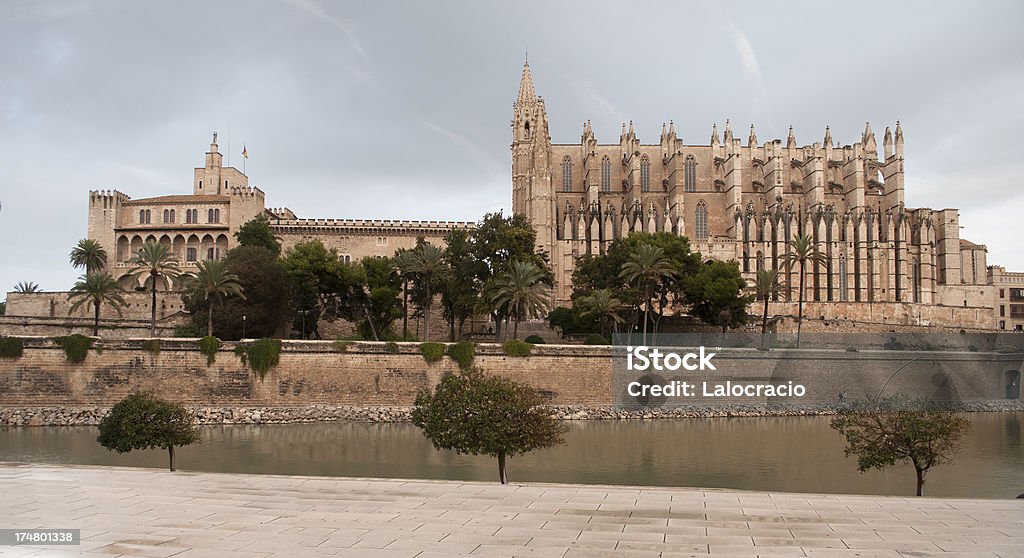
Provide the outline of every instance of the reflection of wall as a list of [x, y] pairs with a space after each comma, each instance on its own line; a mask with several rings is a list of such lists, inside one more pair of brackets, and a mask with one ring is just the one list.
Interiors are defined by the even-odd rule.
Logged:
[[[226, 342], [211, 366], [192, 340], [162, 340], [158, 355], [142, 350], [140, 340], [105, 341], [102, 353], [91, 351], [83, 364], [67, 364], [62, 350], [47, 338], [26, 338], [24, 355], [16, 360], [0, 359], [0, 405], [109, 405], [135, 390], [151, 390], [166, 398], [189, 403], [260, 405], [270, 406], [323, 404], [381, 406], [409, 406], [419, 391], [435, 384], [443, 373], [456, 370], [449, 358], [429, 366], [420, 355], [418, 343], [402, 344], [400, 354], [385, 354], [383, 344], [356, 343], [343, 354], [330, 342], [285, 342], [279, 364], [260, 382], [233, 352], [235, 345]], [[1005, 398], [1005, 371], [1022, 367], [1020, 354], [956, 352], [932, 353], [922, 351], [860, 352], [814, 350], [762, 352], [750, 349], [727, 349], [717, 357], [718, 372], [685, 374], [687, 381], [737, 380], [782, 382], [791, 380], [809, 385], [806, 402], [835, 402], [840, 391], [848, 398], [876, 392], [897, 367], [909, 364], [890, 384], [886, 393], [911, 390], [921, 395], [976, 400], [997, 400]], [[607, 347], [537, 346], [531, 358], [505, 357], [498, 345], [480, 345], [475, 364], [487, 372], [510, 377], [533, 385], [559, 405], [609, 405], [613, 388], [611, 349]]]

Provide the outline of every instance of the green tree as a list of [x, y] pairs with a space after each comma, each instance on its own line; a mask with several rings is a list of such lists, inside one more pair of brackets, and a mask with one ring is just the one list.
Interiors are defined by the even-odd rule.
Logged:
[[169, 468], [172, 472], [176, 470], [175, 447], [187, 446], [201, 441], [192, 417], [182, 405], [169, 402], [147, 393], [133, 393], [114, 405], [110, 412], [100, 423], [97, 441], [105, 448], [122, 453], [143, 449], [167, 448], [169, 458]]
[[[292, 286], [290, 279], [283, 269], [280, 258], [271, 250], [258, 246], [237, 246], [229, 251], [222, 260], [226, 271], [236, 276], [246, 298], [228, 297], [223, 299], [213, 317], [213, 328], [221, 339], [236, 340], [244, 336], [248, 338], [280, 337], [286, 333], [286, 326], [290, 325], [293, 317]], [[191, 314], [195, 332], [190, 335], [199, 336], [205, 329], [211, 302], [186, 290], [183, 295], [184, 306]]]
[[491, 298], [496, 308], [500, 309], [514, 320], [513, 338], [518, 338], [518, 325], [524, 319], [544, 315], [550, 303], [547, 286], [543, 282], [545, 278], [544, 272], [533, 263], [513, 261], [505, 272], [496, 278], [494, 293]]
[[306, 319], [312, 333], [316, 338], [320, 338], [317, 324], [321, 318], [330, 322], [341, 316], [341, 293], [351, 293], [359, 283], [365, 282], [365, 277], [359, 277], [361, 270], [357, 265], [346, 265], [340, 258], [336, 250], [332, 249], [328, 250], [318, 239], [308, 242], [300, 243], [288, 250], [282, 260], [282, 265], [286, 273], [291, 279], [295, 306], [300, 313], [306, 312], [302, 319], [297, 315], [292, 325], [297, 331], [300, 327], [299, 320]]
[[157, 289], [158, 281], [162, 278], [170, 284], [181, 276], [181, 271], [169, 245], [160, 243], [153, 239], [144, 243], [141, 249], [130, 261], [133, 266], [127, 273], [132, 276], [145, 277], [151, 288], [151, 337], [156, 337]]
[[430, 324], [431, 308], [433, 304], [433, 297], [437, 283], [442, 281], [448, 270], [448, 266], [445, 260], [443, 251], [437, 247], [428, 243], [423, 243], [414, 251], [411, 271], [416, 274], [423, 286], [425, 293], [422, 303], [424, 311], [424, 340], [430, 342]]
[[643, 342], [647, 344], [647, 328], [652, 301], [652, 293], [657, 283], [673, 277], [674, 273], [671, 263], [665, 256], [663, 248], [647, 244], [641, 244], [631, 255], [629, 260], [622, 265], [619, 276], [628, 283], [635, 283], [639, 285], [643, 294], [642, 302], [644, 307]]
[[98, 336], [98, 324], [100, 316], [100, 311], [102, 304], [107, 303], [117, 312], [118, 316], [122, 314], [121, 310], [128, 305], [122, 296], [122, 290], [117, 282], [110, 273], [92, 272], [82, 275], [68, 293], [67, 297], [68, 301], [74, 301], [69, 309], [69, 315], [77, 310], [84, 304], [88, 303], [92, 304], [94, 312], [94, 319], [93, 336]]
[[268, 217], [264, 214], [260, 214], [252, 219], [240, 226], [235, 236], [240, 246], [254, 246], [266, 248], [276, 254], [280, 253], [281, 248], [279, 240], [273, 233], [270, 226]]
[[961, 442], [970, 425], [969, 421], [961, 414], [937, 408], [927, 401], [898, 396], [868, 398], [851, 403], [844, 407], [831, 422], [831, 427], [844, 436], [847, 443], [845, 454], [856, 456], [861, 473], [870, 469], [883, 469], [899, 462], [909, 462], [916, 469], [916, 496], [923, 496], [926, 475], [932, 467], [952, 461], [962, 448]]
[[29, 281], [19, 281], [14, 287], [14, 292], [19, 293], [27, 294], [38, 293], [42, 292], [42, 290], [37, 283]]
[[408, 308], [410, 282], [414, 277], [412, 270], [415, 266], [415, 258], [412, 250], [403, 249], [399, 249], [392, 260], [392, 264], [398, 272], [402, 283], [402, 294], [403, 320], [402, 339], [408, 339], [408, 319], [409, 315]]
[[401, 303], [398, 297], [401, 287], [401, 280], [394, 267], [393, 263], [387, 258], [366, 257], [357, 264], [345, 264], [353, 267], [347, 275], [351, 280], [347, 282], [348, 292], [340, 293], [340, 316], [356, 324], [359, 332], [364, 338], [378, 340], [391, 335], [391, 323], [402, 315]]
[[761, 346], [764, 347], [767, 328], [769, 301], [770, 297], [777, 293], [779, 289], [779, 275], [777, 270], [771, 269], [762, 269], [757, 271], [755, 278], [755, 284], [756, 298], [763, 301], [763, 311], [761, 329]]
[[417, 396], [411, 417], [413, 424], [422, 429], [435, 448], [453, 450], [460, 454], [487, 455], [497, 458], [501, 484], [507, 484], [506, 457], [564, 443], [562, 436], [567, 429], [542, 407], [544, 401], [538, 392], [530, 386], [502, 377], [485, 375], [476, 368], [456, 374], [446, 373], [434, 390], [422, 392]]
[[225, 297], [236, 297], [244, 300], [246, 295], [237, 275], [228, 270], [224, 261], [218, 260], [208, 260], [197, 263], [197, 272], [186, 279], [185, 287], [192, 297], [204, 301], [207, 308], [207, 336], [213, 336], [213, 308], [215, 302], [223, 302]]
[[720, 326], [724, 335], [729, 327], [737, 327], [745, 323], [747, 319], [746, 308], [752, 298], [742, 294], [745, 282], [735, 261], [725, 262], [712, 260], [704, 264], [697, 273], [686, 281], [686, 297], [691, 303], [691, 313], [706, 323]]
[[107, 260], [107, 254], [97, 239], [81, 239], [72, 250], [69, 255], [70, 263], [76, 268], [83, 268], [86, 274], [100, 271], [106, 266]]
[[454, 229], [445, 235], [445, 259], [448, 269], [441, 287], [442, 302], [444, 313], [449, 325], [449, 340], [454, 341], [457, 335], [461, 338], [465, 321], [472, 317], [479, 302], [479, 279], [483, 264], [474, 256], [470, 232], [464, 229]]
[[582, 315], [594, 317], [599, 320], [601, 332], [601, 336], [608, 338], [606, 324], [611, 321], [613, 330], [617, 330], [617, 325], [624, 321], [619, 313], [622, 307], [622, 302], [618, 299], [614, 297], [610, 289], [598, 289], [593, 291], [588, 295], [577, 300], [579, 306], [582, 310]]
[[826, 256], [819, 251], [812, 235], [800, 235], [789, 241], [789, 251], [782, 255], [780, 260], [786, 267], [787, 281], [792, 267], [795, 263], [799, 268], [797, 339], [797, 348], [800, 346], [803, 315], [803, 308], [805, 297], [805, 285], [806, 265], [819, 266], [826, 262]]

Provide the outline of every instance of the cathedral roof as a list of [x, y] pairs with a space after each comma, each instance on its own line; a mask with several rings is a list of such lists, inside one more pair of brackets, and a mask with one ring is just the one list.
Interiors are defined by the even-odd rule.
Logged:
[[524, 103], [530, 102], [536, 99], [536, 95], [532, 81], [532, 77], [528, 63], [527, 61], [524, 65], [519, 92], [516, 104], [521, 106]]
[[205, 204], [216, 203], [228, 203], [231, 197], [224, 195], [169, 195], [147, 198], [133, 199], [123, 204], [143, 204], [166, 203], [201, 203]]

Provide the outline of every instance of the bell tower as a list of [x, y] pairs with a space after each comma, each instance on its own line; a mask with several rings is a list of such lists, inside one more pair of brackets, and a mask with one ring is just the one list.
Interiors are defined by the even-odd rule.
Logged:
[[546, 110], [543, 99], [536, 95], [528, 60], [524, 65], [518, 95], [513, 107], [513, 117], [511, 125], [513, 130], [512, 152], [513, 200], [513, 213], [527, 216], [537, 233], [537, 244], [550, 253], [554, 241], [555, 225], [554, 213], [555, 201], [550, 168], [551, 147]]

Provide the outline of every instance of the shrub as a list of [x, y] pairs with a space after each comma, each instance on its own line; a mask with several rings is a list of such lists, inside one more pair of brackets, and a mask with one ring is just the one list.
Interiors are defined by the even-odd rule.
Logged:
[[160, 339], [147, 339], [142, 342], [142, 346], [143, 350], [155, 355], [160, 353], [161, 348]]
[[601, 335], [595, 333], [587, 336], [584, 341], [584, 345], [608, 345], [609, 343], [607, 339]]
[[74, 335], [55, 337], [51, 339], [63, 347], [67, 361], [73, 363], [79, 363], [84, 361], [89, 348], [93, 346], [95, 339], [93, 338], [78, 334], [72, 334]]
[[472, 366], [475, 355], [475, 343], [468, 341], [462, 341], [448, 346], [447, 351], [448, 356], [458, 364], [461, 370], [469, 370]]
[[389, 354], [398, 354], [400, 350], [399, 346], [396, 342], [392, 341], [388, 341], [385, 345], [385, 351]]
[[433, 363], [442, 359], [446, 350], [442, 343], [432, 342], [426, 342], [421, 344], [420, 345], [420, 351], [424, 359], [428, 363]]
[[16, 359], [21, 357], [23, 353], [23, 343], [20, 338], [10, 337], [0, 337], [0, 358]]
[[531, 356], [533, 345], [516, 339], [513, 339], [505, 342], [502, 346], [504, 354], [511, 357], [526, 357]]
[[544, 344], [545, 340], [541, 337], [537, 335], [531, 335], [525, 338], [525, 342], [535, 345], [540, 344]]
[[255, 341], [248, 345], [239, 345], [235, 350], [242, 360], [243, 365], [247, 365], [257, 372], [261, 381], [263, 380], [269, 369], [275, 366], [279, 363], [279, 359], [281, 348], [281, 339], [262, 338]]
[[169, 467], [172, 472], [176, 469], [174, 446], [184, 446], [199, 442], [198, 432], [194, 425], [192, 416], [180, 405], [163, 400], [146, 393], [134, 393], [115, 404], [108, 415], [100, 422], [97, 440], [104, 448], [124, 453], [139, 449], [167, 448], [169, 455]]
[[339, 339], [333, 342], [334, 347], [337, 351], [342, 353], [346, 353], [351, 345], [352, 345], [352, 341]]
[[215, 360], [215, 356], [221, 345], [220, 341], [217, 337], [211, 336], [205, 336], [198, 340], [198, 346], [200, 351], [207, 356], [207, 366], [211, 365]]

